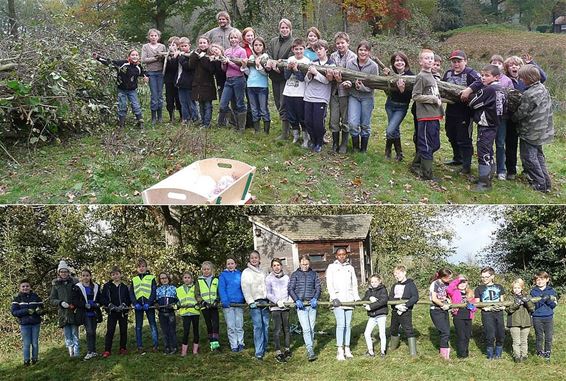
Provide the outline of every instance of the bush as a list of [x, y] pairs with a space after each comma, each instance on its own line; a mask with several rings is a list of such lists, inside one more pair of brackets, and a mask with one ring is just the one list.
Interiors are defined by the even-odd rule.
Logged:
[[552, 25], [539, 25], [536, 27], [536, 31], [542, 33], [548, 33], [552, 31]]

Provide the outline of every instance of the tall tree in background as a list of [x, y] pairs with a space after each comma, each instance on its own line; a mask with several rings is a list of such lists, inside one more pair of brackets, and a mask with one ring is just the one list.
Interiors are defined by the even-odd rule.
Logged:
[[18, 26], [16, 10], [15, 4], [15, 0], [8, 0], [7, 6], [8, 4], [8, 6], [7, 10], [9, 30], [9, 35], [11, 35], [14, 39], [18, 39]]
[[440, 31], [446, 31], [459, 28], [463, 26], [463, 12], [462, 5], [460, 0], [438, 0], [438, 11], [436, 15], [435, 20], [436, 29]]
[[399, 23], [410, 18], [410, 12], [406, 5], [406, 0], [342, 0], [342, 6], [346, 13], [348, 20], [353, 22], [366, 21], [372, 29], [372, 34], [376, 35], [380, 33], [385, 29], [389, 29], [397, 27]]

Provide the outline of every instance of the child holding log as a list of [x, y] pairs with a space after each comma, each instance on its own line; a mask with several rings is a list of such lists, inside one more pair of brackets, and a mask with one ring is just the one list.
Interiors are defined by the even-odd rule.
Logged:
[[163, 101], [162, 97], [163, 87], [163, 72], [164, 60], [168, 53], [167, 47], [163, 44], [159, 42], [161, 35], [160, 31], [152, 28], [148, 31], [147, 35], [148, 43], [142, 45], [141, 62], [146, 65], [147, 75], [149, 78], [149, 82], [151, 97], [151, 104], [150, 104], [152, 119], [151, 118], [152, 124], [162, 121], [162, 107]]
[[163, 272], [159, 274], [160, 285], [156, 290], [156, 301], [158, 305], [158, 310], [160, 326], [162, 331], [164, 345], [163, 354], [175, 354], [177, 350], [176, 322], [175, 307], [178, 301], [176, 291], [176, 287], [172, 284], [170, 276], [166, 273]]
[[24, 366], [38, 363], [39, 353], [39, 336], [44, 304], [42, 300], [31, 288], [30, 283], [27, 279], [20, 281], [18, 295], [13, 299], [11, 307], [11, 314], [18, 319], [22, 336], [23, 350]]
[[249, 58], [254, 60], [254, 65], [249, 67], [249, 75], [247, 81], [247, 91], [252, 117], [253, 126], [256, 133], [260, 131], [260, 121], [263, 120], [264, 132], [269, 135], [271, 120], [268, 105], [268, 75], [260, 60], [269, 58], [266, 51], [265, 41], [260, 37], [256, 37], [252, 43], [253, 53]]
[[99, 285], [92, 280], [92, 272], [88, 269], [81, 270], [81, 280], [73, 288], [73, 304], [76, 308], [75, 312], [77, 325], [84, 325], [86, 334], [87, 348], [87, 353], [84, 358], [85, 362], [97, 356], [96, 347], [96, 331], [98, 323], [102, 323], [102, 313], [100, 307], [100, 299], [101, 295]]
[[129, 290], [126, 284], [121, 281], [122, 276], [121, 271], [118, 267], [113, 267], [110, 273], [111, 279], [104, 285], [102, 290], [101, 301], [108, 311], [107, 326], [107, 330], [105, 338], [105, 349], [102, 356], [106, 358], [111, 355], [113, 339], [117, 324], [119, 324], [120, 339], [119, 348], [119, 352], [122, 356], [127, 353], [127, 336], [128, 314], [131, 303]]
[[456, 352], [458, 358], [467, 358], [469, 355], [469, 343], [472, 333], [472, 324], [475, 313], [477, 309], [474, 304], [478, 301], [474, 297], [474, 291], [469, 287], [469, 283], [466, 276], [460, 274], [457, 278], [450, 282], [446, 290], [452, 304], [466, 304], [466, 307], [452, 308], [451, 312], [456, 335]]
[[178, 90], [175, 84], [177, 78], [178, 68], [178, 59], [180, 51], [178, 48], [179, 37], [173, 36], [168, 39], [169, 49], [168, 54], [164, 64], [164, 80], [165, 88], [166, 106], [169, 116], [169, 122], [174, 123], [174, 116], [175, 108], [179, 113], [180, 118], [182, 118], [181, 107]]
[[382, 281], [381, 276], [377, 274], [373, 274], [370, 278], [370, 286], [362, 299], [371, 303], [365, 304], [364, 307], [367, 311], [368, 319], [365, 330], [364, 335], [366, 341], [367, 349], [366, 355], [373, 358], [375, 355], [373, 347], [372, 335], [373, 329], [377, 326], [379, 331], [380, 345], [380, 354], [382, 358], [385, 357], [387, 344], [386, 341], [386, 322], [388, 310], [387, 304], [388, 298], [387, 290]]
[[[201, 266], [202, 275], [198, 279], [195, 296], [201, 307], [201, 312], [204, 318], [207, 329], [208, 337], [210, 345], [210, 350], [213, 351], [220, 349], [219, 338], [219, 313], [218, 308], [220, 303], [220, 299], [218, 293], [218, 278], [214, 276], [214, 265], [209, 261], [204, 261]], [[226, 86], [224, 91], [226, 92]]]
[[191, 122], [197, 122], [199, 118], [196, 102], [192, 98], [192, 92], [194, 77], [194, 68], [191, 68], [189, 58], [191, 53], [190, 48], [191, 46], [189, 38], [185, 37], [181, 37], [179, 40], [179, 48], [181, 52], [178, 61], [178, 74], [176, 84], [179, 94], [181, 104], [182, 124], [185, 125]]
[[[488, 359], [500, 359], [502, 355], [505, 332], [504, 325], [504, 317], [503, 313], [505, 307], [497, 304], [492, 306], [483, 307], [481, 313], [486, 343], [486, 353]], [[475, 290], [475, 298], [478, 298], [480, 302], [502, 302], [504, 297], [505, 292], [502, 285], [494, 283], [495, 273], [494, 269], [490, 267], [481, 268], [481, 278], [483, 285], [478, 286]]]
[[192, 352], [194, 355], [198, 354], [199, 346], [199, 321], [200, 313], [195, 294], [196, 286], [193, 282], [193, 278], [191, 272], [184, 272], [182, 278], [183, 284], [177, 288], [176, 293], [179, 300], [179, 315], [181, 316], [183, 324], [183, 331], [181, 352], [181, 356], [186, 357], [188, 350], [188, 344], [190, 329], [192, 324], [193, 330], [193, 341]]
[[144, 353], [142, 339], [142, 333], [144, 313], [145, 312], [150, 328], [151, 335], [153, 346], [153, 351], [156, 352], [158, 347], [158, 336], [157, 325], [155, 315], [155, 309], [151, 308], [154, 305], [156, 296], [156, 285], [155, 276], [149, 273], [146, 259], [140, 258], [137, 262], [137, 268], [138, 274], [132, 278], [132, 284], [130, 290], [130, 299], [134, 307], [135, 313], [135, 326], [137, 350], [140, 354]]
[[450, 308], [450, 300], [447, 292], [447, 288], [452, 278], [452, 271], [447, 268], [442, 268], [435, 273], [434, 279], [429, 288], [429, 298], [431, 302], [430, 311], [430, 316], [433, 323], [439, 333], [440, 338], [439, 351], [440, 355], [443, 359], [448, 360], [450, 355], [450, 348], [449, 344], [450, 336], [450, 324], [448, 311]]
[[537, 355], [549, 361], [551, 356], [553, 336], [553, 320], [554, 310], [557, 306], [556, 299], [556, 291], [549, 285], [550, 279], [550, 275], [545, 271], [540, 271], [535, 275], [534, 280], [536, 286], [531, 290], [530, 295], [533, 297], [538, 297], [542, 298], [535, 304], [535, 310], [532, 315], [536, 338]]
[[[271, 267], [272, 271], [266, 278], [266, 285], [267, 297], [270, 302], [277, 305], [270, 308], [273, 322], [275, 326], [273, 334], [275, 353], [275, 357], [278, 362], [285, 362], [291, 357], [289, 323], [289, 308], [284, 303], [289, 302], [288, 283], [289, 285], [289, 276], [284, 273], [281, 261], [275, 257], [271, 262]], [[285, 348], [283, 353], [281, 350], [280, 341], [281, 331], [283, 331]]]
[[215, 65], [210, 59], [208, 55], [210, 40], [205, 36], [198, 37], [198, 48], [189, 54], [189, 67], [193, 72], [193, 78], [191, 96], [192, 102], [198, 102], [200, 110], [201, 123], [203, 128], [209, 128], [212, 118], [213, 107], [212, 102], [217, 99], [216, 92], [216, 88], [214, 76], [215, 72]]
[[232, 352], [241, 352], [244, 348], [243, 311], [242, 307], [231, 306], [231, 303], [240, 304], [244, 303], [244, 297], [241, 286], [241, 271], [237, 269], [235, 258], [231, 257], [226, 259], [226, 269], [219, 275], [219, 285], [218, 290], [223, 309], [223, 314], [225, 319], [227, 330], [227, 334]]
[[535, 307], [525, 291], [525, 283], [520, 277], [512, 283], [513, 297], [514, 304], [506, 307], [507, 317], [507, 325], [511, 333], [513, 344], [513, 356], [515, 362], [521, 362], [527, 359], [528, 353], [528, 340], [531, 324], [531, 313], [534, 311]]
[[407, 336], [410, 355], [414, 358], [417, 354], [416, 339], [412, 321], [412, 310], [419, 298], [418, 290], [413, 280], [406, 277], [407, 271], [405, 266], [399, 265], [394, 268], [394, 276], [397, 282], [392, 286], [389, 295], [389, 300], [407, 300], [401, 304], [396, 304], [392, 306], [392, 314], [390, 330], [391, 337], [390, 340], [390, 349], [394, 350], [398, 348], [400, 344], [400, 337], [399, 328], [402, 328]]

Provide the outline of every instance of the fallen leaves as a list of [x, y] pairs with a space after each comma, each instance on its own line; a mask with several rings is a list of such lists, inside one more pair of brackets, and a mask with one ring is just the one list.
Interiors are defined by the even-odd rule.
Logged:
[[362, 181], [361, 177], [358, 176], [356, 177], [351, 181], [351, 185], [355, 186], [356, 187], [360, 187], [362, 185]]

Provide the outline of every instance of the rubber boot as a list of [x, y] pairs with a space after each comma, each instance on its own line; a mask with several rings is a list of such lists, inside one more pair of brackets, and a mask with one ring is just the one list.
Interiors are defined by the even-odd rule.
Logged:
[[395, 138], [393, 142], [396, 154], [396, 155], [395, 159], [398, 161], [402, 161], [404, 157], [402, 150], [401, 141], [401, 139], [399, 138]]
[[158, 123], [162, 123], [163, 119], [162, 113], [162, 109], [158, 109], [156, 112], [157, 116], [157, 121]]
[[475, 191], [480, 192], [489, 191], [491, 188], [491, 180], [490, 176], [491, 170], [491, 166], [489, 165], [479, 165], [478, 171], [479, 173], [478, 183], [477, 183]]
[[393, 143], [393, 139], [386, 139], [385, 156], [386, 159], [391, 159], [391, 151]]
[[270, 121], [264, 121], [263, 124], [264, 127], [263, 128], [265, 134], [269, 134], [270, 128]]
[[450, 142], [453, 152], [453, 158], [443, 164], [447, 165], [452, 166], [457, 166], [462, 164], [462, 159], [459, 147], [457, 143], [454, 142]]
[[303, 142], [302, 147], [307, 149], [309, 148], [310, 136], [308, 132], [307, 131], [303, 131]]
[[352, 144], [354, 152], [359, 151], [360, 149], [360, 137], [358, 136], [352, 136]]
[[259, 133], [260, 129], [260, 121], [257, 121], [253, 122], [254, 133]]
[[137, 119], [136, 125], [139, 129], [143, 129], [144, 127], [144, 123], [141, 113], [140, 115], [136, 115], [136, 119]]
[[193, 348], [192, 351], [193, 355], [197, 355], [198, 353], [199, 348], [199, 344], [193, 344]]
[[503, 350], [503, 347], [501, 346], [496, 346], [494, 352], [493, 358], [496, 359], [501, 359], [502, 354]]
[[185, 357], [187, 354], [188, 349], [188, 345], [182, 344], [181, 355], [183, 357]]
[[448, 360], [449, 360], [450, 348], [440, 348], [440, 355], [443, 359]]
[[120, 116], [119, 119], [118, 124], [119, 128], [124, 128], [125, 126], [125, 120], [126, 120], [125, 116]]
[[494, 358], [494, 348], [492, 347], [486, 347], [486, 358], [490, 360]]
[[389, 345], [389, 349], [391, 350], [395, 350], [399, 348], [400, 342], [400, 336], [391, 336], [390, 338]]
[[420, 156], [418, 152], [415, 152], [415, 155], [410, 167], [411, 168], [409, 168], [412, 173], [419, 177], [422, 177], [421, 167], [420, 166], [421, 160]]
[[367, 152], [367, 149], [369, 140], [369, 136], [367, 137], [361, 137], [360, 148], [360, 152], [365, 153]]
[[467, 156], [462, 158], [462, 168], [460, 171], [461, 174], [467, 175], [471, 174], [471, 164], [472, 158], [471, 156]]
[[217, 121], [218, 127], [225, 127], [226, 125], [226, 120], [228, 113], [226, 112], [220, 111], [218, 115], [218, 119]]
[[173, 111], [169, 111], [169, 121], [170, 123], [174, 123], [175, 119], [174, 118], [174, 113]]
[[339, 361], [343, 361], [345, 360], [344, 351], [343, 347], [338, 347], [337, 352], [336, 360], [337, 359]]
[[241, 133], [244, 133], [246, 125], [247, 112], [245, 111], [243, 112], [241, 112], [236, 115], [236, 121], [237, 127], [236, 125], [236, 130]]
[[290, 126], [289, 122], [287, 120], [283, 120], [282, 123], [282, 132], [280, 136], [276, 138], [278, 139], [276, 140], [286, 140], [289, 138]]
[[422, 179], [427, 180], [434, 180], [432, 172], [433, 160], [426, 160], [421, 158], [421, 163], [420, 167], [421, 171], [421, 175]]
[[341, 136], [342, 139], [339, 148], [338, 152], [341, 154], [346, 154], [347, 152], [348, 140], [349, 136], [349, 132], [342, 131]]
[[332, 140], [333, 144], [332, 147], [332, 151], [337, 153], [339, 148], [339, 144], [340, 134], [339, 132], [332, 132]]
[[292, 130], [293, 140], [293, 144], [295, 144], [299, 142], [300, 136], [300, 130], [298, 129], [294, 129]]
[[411, 337], [409, 338], [408, 339], [408, 343], [410, 356], [415, 357], [417, 356], [417, 346], [416, 339], [415, 337]]
[[157, 111], [155, 110], [151, 110], [151, 122], [153, 126], [156, 124], [157, 118]]

